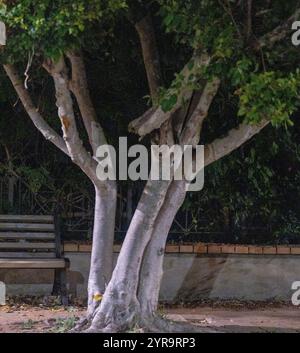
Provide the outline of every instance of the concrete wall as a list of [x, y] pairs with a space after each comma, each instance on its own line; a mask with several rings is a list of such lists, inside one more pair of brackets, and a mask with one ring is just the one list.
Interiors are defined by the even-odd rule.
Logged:
[[[300, 281], [300, 255], [232, 255], [175, 254], [166, 254], [164, 267], [165, 271], [161, 289], [161, 300], [172, 302], [172, 301], [185, 300], [191, 301], [204, 298], [219, 299], [258, 300], [277, 299], [290, 301], [292, 293], [291, 286], [294, 281]], [[54, 271], [50, 270], [0, 270], [0, 281], [6, 282], [8, 295], [49, 295], [51, 291]], [[88, 278], [90, 253], [78, 252], [70, 253], [66, 255], [70, 259], [71, 265], [68, 275], [69, 292], [78, 297], [86, 297], [87, 280]]]

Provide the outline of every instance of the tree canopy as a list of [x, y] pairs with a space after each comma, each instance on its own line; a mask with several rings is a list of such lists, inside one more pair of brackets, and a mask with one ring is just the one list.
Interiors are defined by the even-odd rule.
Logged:
[[[117, 142], [116, 136], [127, 134], [127, 124], [141, 112], [147, 103], [147, 85], [136, 34], [131, 28], [129, 22], [142, 18], [149, 8], [154, 17], [161, 58], [163, 80], [156, 104], [160, 104], [165, 112], [171, 110], [177, 101], [182, 85], [189, 85], [195, 89], [200, 85], [196, 75], [211, 77], [219, 74], [224, 82], [210, 113], [214, 117], [205, 122], [205, 144], [242, 121], [257, 122], [267, 116], [278, 129], [264, 134], [253, 144], [210, 167], [202, 201], [195, 203], [196, 195], [192, 195], [193, 202], [186, 201], [186, 208], [190, 209], [194, 207], [211, 210], [216, 197], [218, 201], [217, 219], [217, 224], [223, 224], [223, 209], [229, 207], [233, 213], [233, 222], [238, 224], [240, 219], [244, 219], [255, 209], [275, 226], [276, 231], [297, 227], [297, 203], [293, 203], [295, 210], [288, 210], [277, 199], [286, 199], [278, 187], [278, 175], [291, 175], [277, 165], [280, 157], [287, 148], [291, 156], [293, 178], [287, 180], [292, 189], [285, 201], [289, 203], [297, 185], [297, 131], [288, 133], [282, 131], [296, 122], [296, 113], [298, 108], [299, 74], [297, 67], [297, 49], [287, 40], [282, 41], [274, 47], [270, 38], [265, 37], [262, 50], [256, 51], [258, 39], [294, 14], [296, 3], [276, 1], [270, 6], [264, 2], [253, 3], [255, 15], [249, 20], [246, 4], [237, 6], [238, 2], [208, 1], [150, 1], [145, 10], [143, 2], [135, 1], [29, 1], [2, 1], [0, 14], [8, 29], [7, 48], [1, 53], [2, 60], [21, 64], [24, 73], [29, 62], [29, 86], [52, 125], [59, 127], [48, 99], [52, 89], [39, 68], [44, 57], [58, 58], [65, 51], [80, 47], [85, 50], [90, 82], [103, 99], [98, 100], [92, 89], [92, 95], [106, 132], [113, 131], [107, 139]], [[23, 116], [19, 103], [13, 107], [15, 100], [8, 82], [1, 79], [1, 104], [3, 108], [1, 123], [1, 138], [3, 143], [9, 143], [15, 154], [25, 153], [23, 140], [32, 148], [28, 132], [36, 136], [36, 132], [28, 130], [29, 124]], [[37, 162], [23, 160], [15, 171], [26, 179], [34, 191], [39, 191], [43, 184], [49, 184], [49, 174], [58, 189], [60, 183], [55, 181], [53, 164], [58, 161], [53, 155], [53, 161], [43, 161], [43, 156], [39, 154]], [[212, 56], [212, 61], [204, 74], [193, 71], [193, 52], [205, 47]], [[173, 80], [173, 72], [180, 71], [188, 59], [191, 73], [188, 82], [179, 72]], [[231, 184], [224, 188], [224, 182], [236, 174], [248, 185], [246, 191], [242, 182]], [[271, 150], [265, 151], [264, 142], [273, 139]], [[99, 84], [92, 77], [105, 77]], [[211, 229], [220, 229], [214, 221]], [[14, 120], [14, 125], [6, 123], [7, 119]], [[135, 82], [131, 79], [137, 75], [141, 78]], [[238, 168], [246, 163], [251, 165], [247, 168]], [[131, 35], [123, 37], [124, 29]], [[21, 159], [15, 159], [15, 164], [19, 164]], [[16, 148], [14, 141], [20, 141]], [[47, 149], [55, 150], [46, 144]]]

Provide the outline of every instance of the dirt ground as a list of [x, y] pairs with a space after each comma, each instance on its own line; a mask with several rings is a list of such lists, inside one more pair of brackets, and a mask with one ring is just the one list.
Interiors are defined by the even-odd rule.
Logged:
[[214, 329], [218, 332], [238, 332], [242, 333], [253, 332], [270, 333], [289, 332], [300, 333], [300, 310], [291, 307], [254, 310], [243, 309], [236, 311], [229, 308], [220, 309], [222, 308], [200, 307], [202, 308], [186, 309], [169, 309], [169, 317], [174, 320], [182, 320], [204, 327], [208, 327]]
[[[263, 305], [252, 303], [252, 305], [238, 304], [240, 305], [212, 305], [211, 303], [192, 307], [184, 307], [182, 306], [163, 308], [162, 313], [166, 314], [169, 318], [175, 321], [183, 321], [219, 332], [296, 332], [300, 333], [300, 308], [284, 305]], [[0, 333], [11, 333], [15, 332], [30, 333], [52, 333], [66, 332], [73, 327], [77, 320], [85, 314], [85, 307], [75, 306], [64, 308], [57, 305], [46, 306], [42, 304], [37, 305], [19, 304], [7, 305], [0, 308]]]

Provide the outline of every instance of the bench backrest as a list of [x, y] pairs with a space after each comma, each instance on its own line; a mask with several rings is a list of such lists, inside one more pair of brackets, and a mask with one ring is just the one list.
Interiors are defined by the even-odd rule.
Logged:
[[60, 258], [62, 254], [61, 242], [59, 228], [59, 223], [56, 217], [47, 215], [0, 215], [0, 258]]

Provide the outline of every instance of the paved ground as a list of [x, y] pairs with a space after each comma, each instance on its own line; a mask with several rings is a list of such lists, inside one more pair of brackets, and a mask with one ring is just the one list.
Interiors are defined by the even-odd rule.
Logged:
[[[169, 318], [179, 321], [185, 321], [203, 327], [210, 328], [219, 332], [300, 332], [300, 309], [291, 307], [248, 309], [200, 307], [194, 308], [177, 308], [165, 309]], [[6, 307], [0, 307], [0, 333], [9, 332], [64, 332], [73, 326], [76, 317], [81, 317], [84, 313], [84, 308], [79, 308], [71, 307], [67, 310], [58, 307], [50, 308], [21, 306], [16, 308]]]
[[295, 308], [288, 307], [284, 308], [278, 308], [254, 310], [247, 310], [243, 309], [236, 311], [237, 310], [218, 308], [202, 308], [188, 309], [173, 309], [169, 310], [169, 317], [175, 320], [182, 320], [204, 327], [209, 327], [215, 329], [220, 332], [300, 332], [300, 310]]

